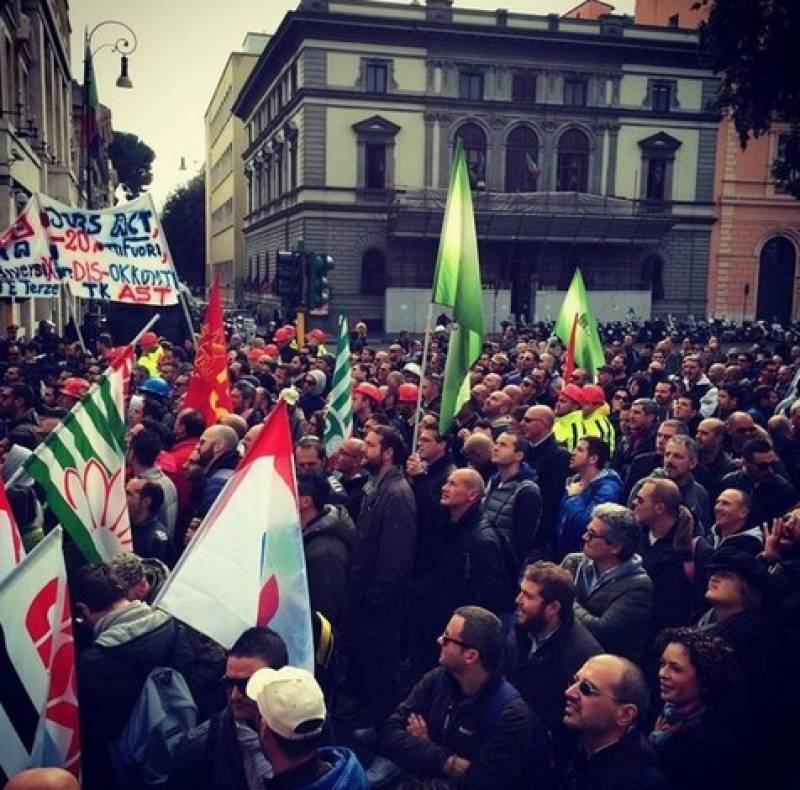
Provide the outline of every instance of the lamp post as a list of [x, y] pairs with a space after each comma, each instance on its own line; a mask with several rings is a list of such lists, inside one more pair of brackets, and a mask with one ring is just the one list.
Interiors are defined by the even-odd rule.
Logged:
[[[128, 73], [128, 56], [134, 52], [138, 45], [138, 39], [133, 29], [127, 24], [118, 20], [110, 19], [99, 22], [90, 31], [87, 26], [85, 33], [85, 41], [82, 127], [86, 200], [87, 208], [92, 208], [92, 180], [91, 173], [89, 112], [96, 112], [97, 92], [92, 58], [101, 50], [107, 48], [121, 55], [120, 64], [120, 74], [116, 82], [117, 87], [131, 89], [133, 85]], [[102, 44], [92, 52], [91, 48], [93, 37], [100, 28], [109, 25], [115, 25], [124, 29], [130, 37], [123, 35], [108, 43]], [[94, 117], [91, 131], [97, 134]]]

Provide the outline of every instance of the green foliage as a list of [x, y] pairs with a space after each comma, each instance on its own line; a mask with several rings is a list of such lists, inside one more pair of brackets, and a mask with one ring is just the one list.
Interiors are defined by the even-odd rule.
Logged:
[[161, 214], [161, 220], [179, 278], [191, 287], [203, 286], [205, 276], [205, 182], [204, 175], [202, 171], [185, 185], [177, 188], [168, 196]]
[[796, 0], [715, 0], [708, 21], [700, 26], [702, 54], [707, 65], [720, 74], [721, 82], [717, 103], [721, 112], [730, 112], [744, 149], [750, 137], [759, 137], [768, 131], [774, 122], [784, 122], [790, 125], [791, 137], [773, 166], [773, 176], [793, 195], [800, 198], [800, 71], [795, 67], [797, 43], [800, 39], [800, 2]]
[[145, 187], [152, 182], [152, 164], [155, 158], [155, 152], [136, 135], [115, 130], [113, 141], [109, 147], [108, 152], [128, 200], [134, 199], [141, 194]]

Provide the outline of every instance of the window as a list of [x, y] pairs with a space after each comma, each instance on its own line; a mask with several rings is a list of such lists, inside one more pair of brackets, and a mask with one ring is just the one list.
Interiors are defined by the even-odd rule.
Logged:
[[651, 91], [651, 105], [653, 110], [657, 112], [669, 112], [672, 101], [672, 86], [668, 83], [653, 83]]
[[587, 84], [585, 80], [577, 78], [573, 78], [567, 77], [564, 82], [564, 104], [570, 106], [586, 106]]
[[296, 189], [298, 185], [298, 151], [297, 138], [296, 136], [289, 142], [289, 170], [290, 190], [292, 191]]
[[556, 191], [565, 191], [588, 192], [588, 174], [589, 144], [586, 135], [577, 129], [572, 129], [562, 134], [558, 146]]
[[461, 72], [459, 76], [459, 97], [466, 100], [479, 101], [483, 100], [484, 88], [484, 75], [480, 72]]
[[[775, 180], [776, 176], [784, 176], [783, 170], [785, 169], [781, 164], [784, 160], [787, 154], [787, 150], [790, 140], [790, 134], [786, 133], [780, 133], [777, 138], [776, 155], [773, 163], [771, 175]], [[778, 194], [787, 194], [787, 189], [786, 185], [784, 180], [776, 181], [774, 191]], [[790, 172], [787, 180], [795, 179], [795, 174]], [[776, 175], [776, 164], [778, 172]]]
[[292, 63], [290, 70], [290, 88], [292, 95], [296, 94], [298, 87], [298, 70], [297, 61]]
[[383, 295], [386, 287], [386, 262], [384, 254], [380, 249], [375, 248], [371, 248], [363, 253], [361, 264], [361, 293], [364, 295]]
[[532, 74], [520, 73], [514, 73], [512, 83], [512, 100], [516, 102], [525, 103], [534, 103], [536, 100], [536, 76]]
[[666, 195], [667, 165], [667, 160], [662, 158], [656, 158], [647, 160], [646, 190], [645, 195], [646, 199], [651, 201], [664, 202]]
[[679, 28], [679, 14], [673, 14], [668, 19], [668, 26], [674, 28]]
[[369, 93], [383, 94], [387, 92], [388, 74], [387, 64], [384, 62], [367, 62], [365, 74], [366, 91]]
[[486, 137], [481, 127], [474, 123], [466, 123], [461, 126], [456, 133], [456, 137], [462, 139], [470, 180], [471, 188], [485, 188]]
[[283, 86], [279, 83], [276, 88], [276, 114], [282, 108], [283, 104]]
[[366, 158], [365, 183], [367, 189], [385, 189], [386, 185], [386, 146], [382, 143], [367, 143], [365, 149]]
[[536, 192], [540, 171], [538, 163], [538, 140], [536, 135], [529, 127], [519, 126], [512, 130], [507, 139], [506, 152], [506, 192]]

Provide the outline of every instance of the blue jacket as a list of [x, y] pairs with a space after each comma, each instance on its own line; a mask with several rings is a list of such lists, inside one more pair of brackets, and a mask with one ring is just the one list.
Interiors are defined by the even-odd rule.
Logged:
[[331, 768], [325, 774], [315, 781], [303, 786], [309, 790], [369, 790], [370, 785], [365, 772], [352, 750], [340, 747], [324, 747], [317, 750], [318, 756], [327, 763], [331, 764]]
[[573, 496], [565, 495], [561, 502], [557, 532], [558, 543], [557, 552], [559, 560], [569, 553], [582, 550], [581, 538], [591, 519], [591, 513], [596, 505], [608, 502], [623, 503], [623, 487], [621, 478], [616, 471], [603, 468], [582, 492]]

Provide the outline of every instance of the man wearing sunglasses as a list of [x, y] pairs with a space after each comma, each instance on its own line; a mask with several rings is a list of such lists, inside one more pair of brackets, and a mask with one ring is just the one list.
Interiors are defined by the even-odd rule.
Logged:
[[246, 694], [247, 682], [257, 670], [267, 667], [277, 670], [288, 664], [287, 648], [282, 638], [269, 628], [253, 627], [243, 632], [231, 648], [227, 660], [224, 679], [227, 699], [226, 708], [194, 729], [180, 745], [170, 777], [169, 787], [173, 790], [245, 790], [263, 786], [264, 780], [272, 778], [273, 772], [261, 749], [258, 734], [258, 712], [256, 704]]
[[648, 690], [644, 675], [638, 667], [627, 659], [607, 654], [591, 657], [576, 673], [565, 694], [566, 702], [563, 720], [565, 727], [577, 735], [579, 748], [566, 768], [559, 784], [560, 790], [635, 788], [639, 790], [666, 790], [667, 785], [657, 766], [656, 758], [635, 725], [648, 708]]

